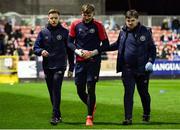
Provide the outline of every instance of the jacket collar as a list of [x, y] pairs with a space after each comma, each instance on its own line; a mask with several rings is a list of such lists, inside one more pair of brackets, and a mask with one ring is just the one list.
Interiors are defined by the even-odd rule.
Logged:
[[130, 32], [139, 33], [142, 26], [140, 22], [139, 22], [136, 27], [132, 30], [129, 30], [127, 26], [125, 24], [122, 28], [122, 30], [126, 32]]
[[58, 22], [57, 26], [53, 27], [52, 25], [48, 23], [46, 26], [49, 30], [55, 30], [61, 27], [61, 24], [59, 23]]
[[92, 19], [89, 23], [85, 23], [82, 19], [82, 22], [86, 25], [91, 25], [93, 23], [94, 19]]

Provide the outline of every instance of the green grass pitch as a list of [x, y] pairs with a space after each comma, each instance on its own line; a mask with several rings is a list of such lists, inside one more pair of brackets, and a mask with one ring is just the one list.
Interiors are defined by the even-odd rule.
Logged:
[[97, 106], [94, 123], [94, 127], [86, 127], [85, 122], [87, 111], [86, 107], [80, 100], [77, 95], [75, 86], [73, 81], [63, 81], [62, 94], [61, 110], [63, 119], [63, 123], [59, 124], [56, 126], [51, 126], [49, 122], [51, 115], [51, 107], [48, 93], [45, 82], [37, 83], [21, 83], [12, 85], [6, 84], [0, 84], [0, 129], [64, 129], [83, 129], [87, 128], [104, 129], [180, 129], [180, 80], [150, 80], [150, 85], [149, 89], [151, 96], [151, 106], [152, 110], [151, 115], [151, 123], [147, 124], [143, 124], [141, 120], [142, 113], [142, 109], [140, 99], [136, 89], [134, 99], [133, 121], [133, 125], [129, 126], [123, 126], [121, 123], [124, 118], [123, 99], [123, 93], [124, 91], [121, 80], [100, 80], [97, 84], [96, 92]]

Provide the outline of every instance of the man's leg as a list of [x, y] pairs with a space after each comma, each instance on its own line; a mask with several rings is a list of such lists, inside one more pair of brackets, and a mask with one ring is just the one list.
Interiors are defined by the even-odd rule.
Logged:
[[[52, 117], [50, 121], [51, 124], [53, 125], [57, 125], [57, 123], [61, 121], [59, 108], [59, 104], [56, 103], [58, 102], [55, 97], [54, 90], [57, 88], [54, 88], [54, 84], [56, 87], [56, 82], [54, 81], [55, 73], [53, 70], [45, 70], [45, 78], [47, 85], [50, 96], [51, 101], [53, 109]], [[58, 90], [57, 92], [59, 92]]]
[[53, 110], [54, 116], [59, 117], [61, 117], [60, 107], [61, 99], [61, 89], [64, 75], [64, 71], [63, 70], [59, 70], [54, 72], [53, 83], [53, 99], [54, 103], [53, 106]]
[[88, 110], [88, 115], [91, 116], [93, 115], [94, 108], [96, 101], [95, 88], [96, 82], [92, 82], [94, 81], [90, 82], [87, 82], [88, 96], [87, 100]]
[[76, 83], [77, 91], [79, 97], [83, 102], [84, 103], [87, 105], [87, 98], [88, 96], [86, 92], [86, 84], [84, 83], [85, 84], [80, 84]]
[[61, 114], [60, 110], [61, 94], [61, 88], [64, 75], [64, 71], [60, 70], [52, 70], [53, 72], [53, 81], [52, 81], [53, 83], [52, 92], [53, 108], [53, 114], [50, 122], [52, 125], [56, 125], [60, 122], [62, 122]]
[[132, 119], [133, 103], [133, 98], [135, 86], [135, 82], [134, 75], [132, 71], [133, 70], [131, 70], [127, 68], [127, 69], [123, 71], [122, 75], [122, 79], [124, 87], [124, 103], [125, 117], [125, 121], [123, 121], [124, 126], [125, 125], [132, 124]]
[[53, 98], [51, 97], [53, 97], [52, 93], [53, 85], [53, 72], [52, 74], [51, 70], [44, 70], [45, 75], [45, 79], [47, 86], [50, 97], [51, 104], [53, 105]]
[[90, 61], [87, 66], [88, 66], [87, 69], [87, 84], [88, 96], [87, 101], [88, 115], [86, 121], [86, 125], [91, 126], [93, 125], [94, 115], [95, 110], [96, 98], [95, 92], [96, 84], [97, 80], [98, 82], [99, 76], [100, 66], [100, 62], [98, 61], [94, 62], [96, 61]]
[[137, 89], [140, 96], [143, 108], [144, 113], [143, 114], [143, 118], [146, 118], [148, 122], [150, 119], [150, 104], [151, 100], [150, 95], [148, 91], [149, 77], [149, 75], [147, 74], [142, 76], [137, 77]]
[[77, 91], [78, 95], [83, 102], [84, 103], [87, 105], [87, 99], [86, 84], [86, 79], [87, 75], [86, 77], [85, 65], [87, 64], [83, 63], [77, 63], [75, 67], [75, 82], [77, 89]]

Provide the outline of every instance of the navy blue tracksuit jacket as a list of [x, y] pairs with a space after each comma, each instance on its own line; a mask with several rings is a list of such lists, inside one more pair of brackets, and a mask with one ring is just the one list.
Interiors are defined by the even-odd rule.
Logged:
[[42, 50], [45, 50], [49, 52], [49, 56], [47, 57], [43, 57], [43, 69], [66, 69], [67, 63], [67, 55], [69, 60], [70, 66], [69, 70], [72, 71], [73, 71], [74, 63], [74, 54], [67, 46], [68, 30], [63, 27], [59, 24], [55, 27], [52, 27], [52, 26], [48, 24], [47, 27], [42, 30], [39, 34], [36, 40], [34, 47], [34, 53], [39, 56], [41, 55]]
[[145, 71], [145, 66], [148, 61], [154, 63], [156, 56], [156, 48], [153, 40], [151, 34], [151, 30], [148, 28], [144, 26], [139, 23], [137, 27], [132, 31], [129, 31], [126, 26], [123, 27], [118, 37], [118, 39], [115, 43], [111, 44], [110, 48], [111, 52], [113, 50], [118, 50], [117, 65], [116, 67], [117, 71], [117, 72], [121, 72], [124, 65], [126, 65], [131, 68], [132, 68], [138, 72], [140, 73], [144, 73]]

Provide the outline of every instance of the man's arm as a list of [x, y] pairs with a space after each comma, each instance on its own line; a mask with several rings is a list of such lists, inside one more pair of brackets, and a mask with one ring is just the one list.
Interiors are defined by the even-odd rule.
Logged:
[[108, 50], [110, 46], [108, 37], [107, 39], [103, 40], [102, 41], [102, 46], [101, 44], [100, 49], [97, 50], [100, 52], [100, 53], [104, 51], [107, 51]]
[[41, 32], [39, 33], [34, 45], [33, 49], [34, 53], [38, 56], [41, 56], [41, 54], [43, 50], [41, 47], [42, 39], [42, 33]]
[[82, 49], [80, 48], [81, 49], [77, 49], [74, 43], [76, 35], [75, 28], [78, 22], [79, 24], [79, 21], [78, 21], [76, 21], [72, 23], [70, 27], [68, 38], [68, 46], [71, 50], [75, 52], [75, 54], [80, 55], [78, 56], [82, 57], [83, 52], [82, 54]]
[[[106, 43], [105, 43], [105, 47], [102, 47], [103, 49], [102, 49], [103, 51], [115, 51], [118, 50], [119, 42], [120, 42], [120, 33], [117, 40], [116, 41], [110, 44], [108, 43], [108, 45], [106, 45]], [[106, 42], [106, 41], [105, 42]]]
[[76, 47], [74, 43], [74, 37], [73, 37], [69, 35], [68, 37], [68, 41], [67, 44], [69, 48], [73, 51], [75, 51]]
[[108, 50], [109, 51], [114, 51], [118, 50], [119, 45], [122, 33], [122, 31], [121, 33], [122, 29], [119, 33], [119, 35], [116, 41], [110, 44], [110, 46]]
[[110, 46], [108, 50], [106, 51], [114, 51], [118, 50], [119, 41], [118, 40], [115, 42], [110, 44]]
[[[75, 51], [75, 54], [80, 56], [81, 57], [85, 56], [83, 54], [83, 49], [77, 49], [77, 48], [74, 43], [74, 38], [73, 37], [69, 35], [68, 38], [68, 46], [74, 53]], [[79, 48], [81, 48], [80, 46]]]
[[113, 51], [118, 50], [119, 42], [120, 38], [119, 40], [120, 35], [115, 43], [109, 44], [109, 40], [107, 39], [106, 39], [102, 41], [102, 45], [101, 45], [100, 49], [96, 49], [92, 51], [88, 51], [90, 52], [88, 53], [89, 52], [85, 53], [85, 57], [88, 58], [92, 57], [99, 54], [100, 53], [104, 51]]
[[149, 31], [150, 35], [150, 38], [148, 42], [148, 49], [149, 57], [148, 61], [145, 66], [145, 70], [149, 72], [152, 72], [153, 70], [153, 63], [155, 62], [156, 54], [156, 47], [154, 41], [152, 37], [152, 35], [151, 31]]
[[148, 47], [149, 49], [148, 48], [149, 53], [149, 62], [154, 63], [155, 62], [156, 54], [156, 46], [153, 39], [151, 31], [149, 31], [150, 35], [150, 38], [148, 46], [150, 47]]
[[67, 51], [68, 59], [69, 67], [69, 71], [73, 72], [74, 68], [74, 52], [68, 47], [67, 46]]
[[67, 45], [67, 52], [69, 67], [67, 76], [70, 77], [74, 76], [73, 75], [74, 67], [75, 66], [74, 63], [74, 53]]

